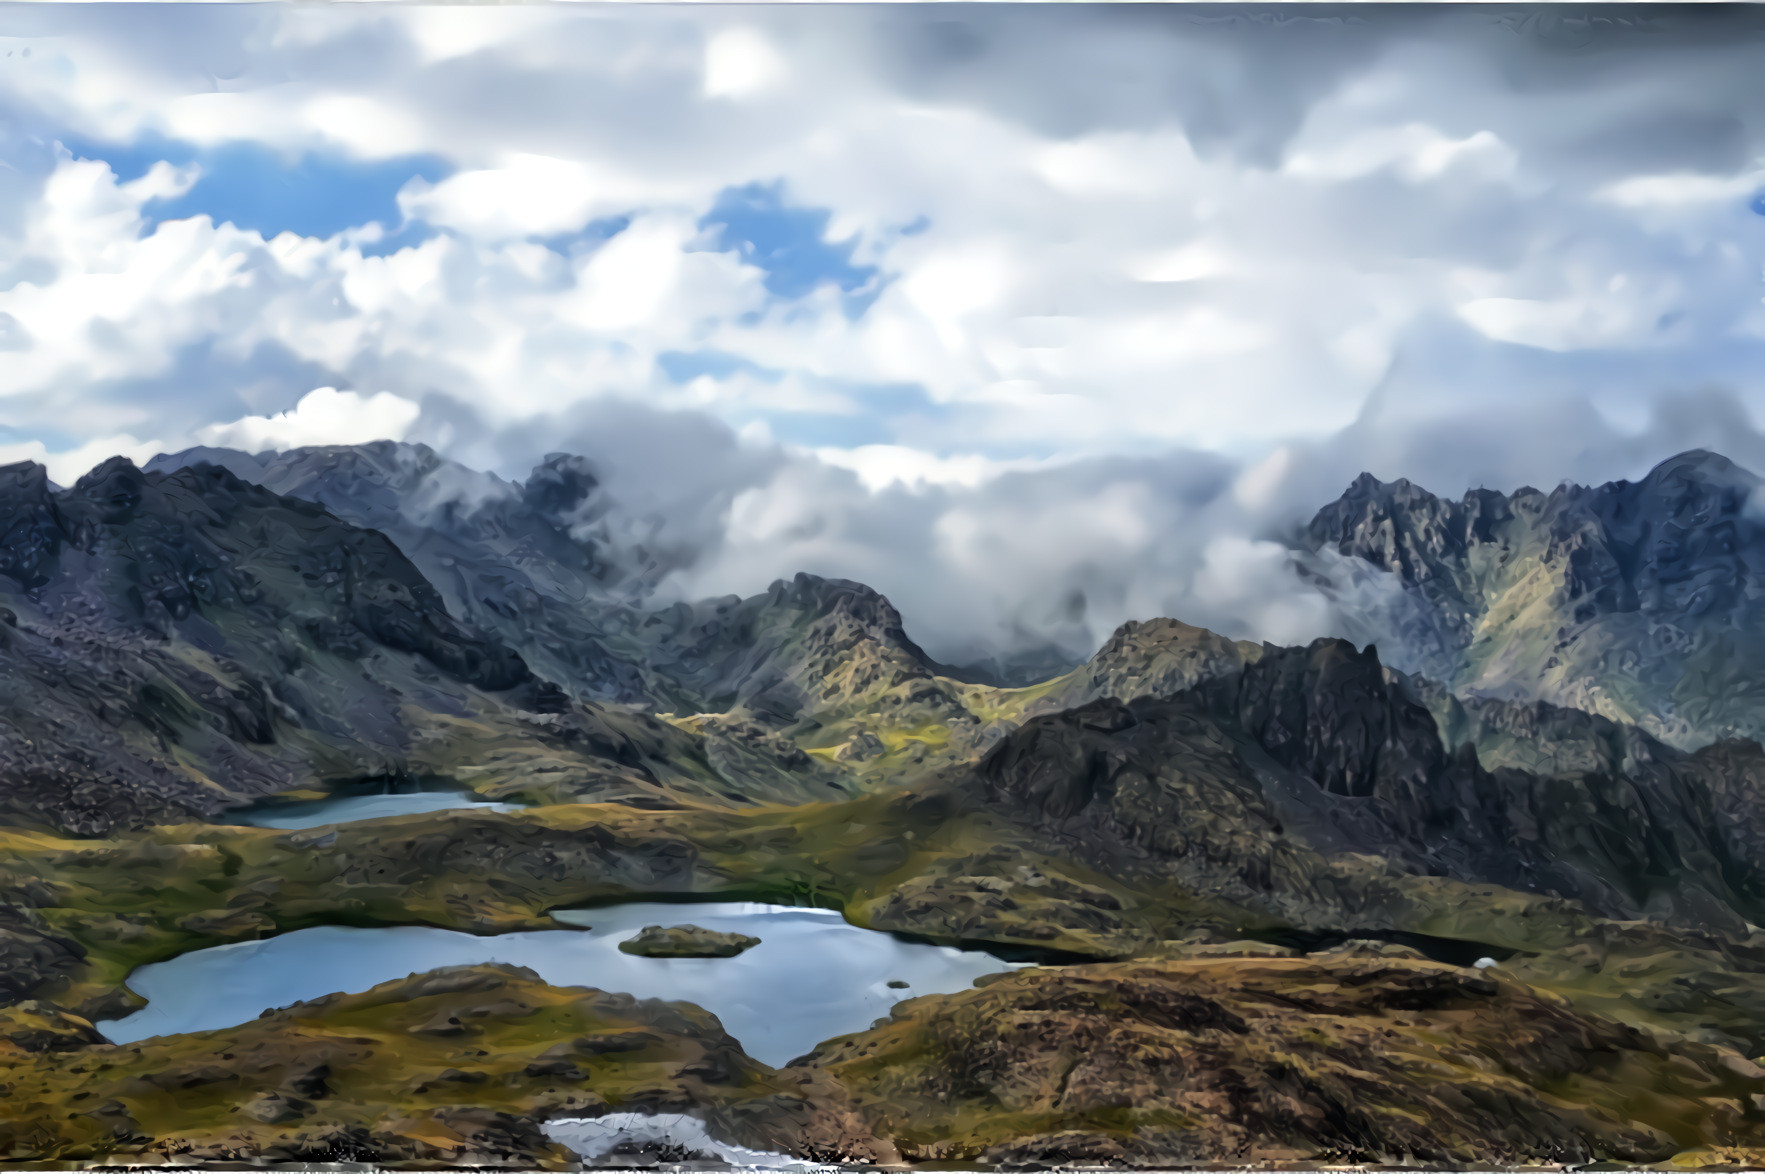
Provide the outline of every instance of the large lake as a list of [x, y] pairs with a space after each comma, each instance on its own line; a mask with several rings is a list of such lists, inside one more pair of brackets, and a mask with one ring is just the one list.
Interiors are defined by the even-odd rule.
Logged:
[[[978, 976], [1014, 968], [989, 954], [909, 942], [848, 924], [837, 912], [724, 901], [720, 903], [637, 903], [558, 913], [557, 920], [589, 928], [522, 932], [486, 937], [429, 927], [314, 927], [263, 940], [212, 947], [139, 968], [128, 980], [129, 987], [149, 1000], [146, 1007], [122, 1019], [96, 1025], [114, 1042], [125, 1043], [151, 1036], [228, 1027], [254, 1019], [261, 1011], [339, 991], [360, 992], [379, 983], [441, 966], [499, 961], [529, 967], [551, 984], [585, 986], [695, 1003], [714, 1013], [751, 1056], [775, 1067], [806, 1053], [823, 1040], [867, 1028], [903, 997], [966, 990]], [[756, 935], [762, 943], [731, 959], [655, 959], [623, 954], [616, 946], [646, 925], [686, 924]], [[888, 987], [890, 980], [907, 982], [905, 990]]]

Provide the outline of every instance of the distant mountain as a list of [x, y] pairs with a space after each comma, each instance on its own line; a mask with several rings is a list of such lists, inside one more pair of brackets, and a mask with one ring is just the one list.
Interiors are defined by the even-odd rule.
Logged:
[[154, 458], [145, 469], [160, 472], [210, 463], [281, 495], [316, 503], [343, 520], [387, 535], [435, 587], [452, 613], [518, 649], [537, 672], [579, 696], [619, 702], [655, 701], [658, 690], [646, 680], [634, 647], [618, 647], [620, 630], [633, 626], [631, 574], [613, 563], [595, 543], [570, 533], [598, 485], [576, 457], [553, 456], [522, 485], [470, 469], [421, 446], [384, 441], [356, 446], [311, 447], [255, 456], [226, 449], [200, 448]]
[[[694, 739], [647, 716], [576, 703], [533, 672], [518, 653], [496, 637], [453, 617], [428, 581], [384, 534], [348, 524], [316, 505], [248, 484], [216, 465], [201, 464], [169, 473], [143, 472], [119, 457], [94, 469], [69, 490], [55, 491], [37, 464], [0, 469], [0, 810], [82, 832], [151, 820], [201, 817], [269, 793], [392, 775], [433, 775], [535, 796], [587, 795], [669, 805], [679, 790], [716, 795], [723, 787]], [[492, 775], [479, 764], [492, 756], [500, 763]]]
[[[515, 650], [536, 673], [579, 698], [701, 719], [691, 724], [742, 794], [780, 799], [848, 790], [851, 774], [799, 749], [798, 742], [836, 747], [878, 726], [956, 726], [958, 746], [979, 737], [982, 726], [959, 702], [958, 680], [988, 682], [991, 674], [955, 671], [932, 660], [907, 636], [899, 614], [885, 598], [863, 584], [799, 574], [758, 595], [646, 606], [643, 552], [611, 551], [593, 535], [599, 485], [580, 457], [549, 456], [523, 484], [474, 471], [419, 445], [379, 442], [358, 446], [304, 448], [255, 456], [224, 449], [194, 449], [149, 461], [149, 471], [218, 466], [281, 494], [317, 503], [341, 519], [385, 533], [439, 591], [451, 612]], [[845, 761], [889, 755], [891, 746], [862, 741]]]
[[1440, 681], [1459, 694], [1551, 702], [1638, 725], [1673, 745], [1690, 748], [1729, 736], [1765, 737], [1765, 505], [1759, 496], [1760, 478], [1709, 452], [1693, 450], [1660, 464], [1640, 481], [1499, 492], [1480, 488], [1449, 502], [1403, 479], [1389, 484], [1365, 474], [1313, 519], [1304, 536], [1310, 577], [1336, 601], [1350, 638], [1376, 643], [1387, 662]]
[[[642, 551], [611, 551], [592, 534], [598, 482], [581, 458], [554, 453], [521, 482], [510, 482], [445, 459], [426, 446], [381, 441], [357, 446], [312, 447], [255, 456], [223, 449], [193, 449], [149, 461], [149, 471], [215, 464], [277, 493], [317, 503], [340, 518], [385, 533], [439, 590], [451, 611], [515, 648], [543, 676], [584, 697], [689, 713], [747, 707], [779, 720], [792, 720], [822, 698], [778, 693], [784, 681], [836, 675], [826, 651], [866, 645], [899, 671], [930, 677], [931, 660], [905, 635], [899, 614], [882, 597], [864, 585], [803, 575], [746, 600], [734, 596], [662, 607], [644, 606], [648, 584]], [[783, 664], [817, 618], [830, 619], [842, 632], [821, 634], [802, 647], [803, 663]]]
[[[1233, 645], [1198, 629], [1144, 625], [1111, 644], [1162, 629], [1168, 662], [1187, 659], [1193, 672], [1116, 678], [1081, 705], [1031, 717], [978, 763], [967, 789], [990, 795], [1005, 815], [1067, 839], [1076, 855], [1108, 871], [1140, 864], [1208, 895], [1275, 912], [1297, 924], [1377, 925], [1392, 913], [1371, 896], [1400, 877], [1436, 878], [1571, 899], [1601, 916], [1719, 927], [1736, 934], [1765, 918], [1765, 751], [1752, 742], [1728, 742], [1688, 755], [1605, 719], [1547, 706], [1492, 702], [1457, 707], [1457, 742], [1446, 740], [1416, 683], [1383, 667], [1375, 651], [1332, 639], [1235, 658]], [[1080, 679], [1110, 681], [1112, 667], [1102, 652]], [[1350, 879], [1342, 867], [1352, 860], [1378, 861], [1375, 872]], [[1489, 745], [1496, 763], [1485, 766], [1478, 746]], [[1197, 648], [1226, 654], [1196, 659]], [[1451, 925], [1450, 900], [1438, 923]]]

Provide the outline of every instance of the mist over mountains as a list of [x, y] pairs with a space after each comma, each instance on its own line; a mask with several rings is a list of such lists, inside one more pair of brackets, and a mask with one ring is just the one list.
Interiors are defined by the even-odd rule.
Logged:
[[[1747, 668], [1758, 638], [1756, 568], [1765, 564], [1765, 514], [1754, 504], [1759, 478], [1717, 454], [1695, 449], [1668, 460], [1635, 483], [1472, 491], [1452, 502], [1403, 479], [1386, 484], [1365, 473], [1282, 548], [1266, 540], [1240, 547], [1265, 575], [1258, 591], [1315, 601], [1314, 631], [1378, 645], [1383, 662], [1467, 695], [1544, 700], [1638, 725], [1688, 748], [1727, 735], [1756, 736], [1765, 729], [1765, 701]], [[469, 469], [420, 445], [381, 442], [254, 454], [200, 448], [153, 459], [146, 471], [162, 473], [207, 462], [275, 492], [317, 503], [343, 520], [387, 534], [439, 590], [452, 612], [505, 639], [550, 678], [586, 696], [629, 702], [657, 696], [631, 676], [639, 647], [619, 632], [642, 627], [664, 608], [683, 555], [646, 546], [619, 516], [618, 485], [605, 486], [586, 459], [554, 453], [520, 482]], [[941, 670], [978, 681], [1019, 686], [1059, 675], [1091, 652], [1024, 633], [1021, 642], [954, 666], [926, 657]], [[1291, 634], [1227, 629], [1225, 635], [1293, 642]]]

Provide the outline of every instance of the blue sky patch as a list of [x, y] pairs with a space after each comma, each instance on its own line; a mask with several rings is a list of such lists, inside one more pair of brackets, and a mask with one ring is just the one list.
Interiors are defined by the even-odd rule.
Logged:
[[1750, 210], [1759, 215], [1765, 216], [1765, 191], [1755, 195], [1749, 203]]
[[722, 190], [710, 212], [698, 223], [702, 230], [714, 230], [714, 247], [720, 251], [737, 251], [745, 261], [766, 271], [765, 288], [774, 296], [786, 299], [801, 298], [824, 284], [832, 284], [851, 296], [846, 311], [854, 318], [873, 300], [881, 278], [876, 267], [851, 262], [857, 239], [829, 243], [825, 238], [832, 211], [822, 208], [795, 206], [786, 203], [782, 181], [769, 184], [752, 183]]
[[[124, 183], [139, 177], [161, 159], [180, 166], [195, 162], [203, 173], [190, 191], [175, 199], [151, 201], [144, 209], [150, 228], [158, 223], [207, 213], [216, 223], [228, 222], [270, 238], [283, 231], [321, 238], [374, 221], [398, 231], [403, 220], [395, 195], [408, 181], [419, 176], [433, 184], [453, 172], [452, 164], [434, 155], [412, 155], [365, 162], [332, 152], [310, 152], [290, 157], [255, 143], [237, 142], [210, 148], [148, 135], [132, 143], [106, 143], [63, 136], [61, 141], [76, 157], [104, 160]], [[388, 242], [364, 251], [388, 251], [420, 242], [421, 237]]]
[[538, 242], [547, 248], [568, 258], [578, 252], [597, 248], [629, 227], [631, 220], [630, 215], [592, 219], [581, 229], [571, 232], [536, 238]]
[[657, 355], [656, 362], [666, 376], [675, 383], [683, 384], [699, 377], [708, 375], [714, 379], [723, 379], [739, 372], [751, 373], [769, 382], [775, 382], [782, 377], [782, 373], [764, 368], [745, 359], [714, 348], [695, 351], [666, 351]]

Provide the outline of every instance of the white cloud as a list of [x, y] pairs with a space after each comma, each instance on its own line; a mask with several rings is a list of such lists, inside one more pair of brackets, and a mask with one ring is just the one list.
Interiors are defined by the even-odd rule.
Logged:
[[1625, 208], [1676, 208], [1724, 202], [1740, 202], [1760, 191], [1765, 185], [1765, 172], [1755, 171], [1735, 176], [1716, 176], [1696, 173], [1634, 176], [1611, 184], [1594, 193], [1597, 198]]
[[1231, 257], [1217, 242], [1203, 240], [1169, 252], [1149, 257], [1137, 257], [1130, 265], [1129, 272], [1136, 280], [1155, 283], [1186, 282], [1212, 277], [1228, 271], [1231, 267]]
[[124, 456], [139, 465], [165, 449], [158, 440], [142, 441], [125, 433], [91, 440], [71, 449], [52, 451], [41, 441], [0, 444], [0, 465], [28, 461], [44, 465], [51, 481], [62, 486], [70, 486], [96, 465], [115, 456]]
[[[51, 8], [33, 58], [10, 59], [0, 90], [31, 135], [131, 142], [148, 132], [205, 145], [250, 142], [293, 161], [314, 150], [347, 162], [430, 152], [455, 170], [399, 192], [398, 211], [431, 238], [396, 250], [359, 225], [326, 239], [248, 232], [201, 217], [151, 225], [154, 203], [190, 190], [198, 170], [161, 165], [125, 184], [99, 163], [42, 157], [11, 139], [0, 201], [0, 410], [19, 451], [55, 457], [60, 472], [155, 436], [169, 447], [224, 434], [250, 445], [383, 431], [491, 452], [588, 406], [631, 403], [703, 412], [765, 446], [789, 444], [788, 475], [740, 473], [689, 510], [660, 488], [651, 497], [690, 514], [693, 548], [733, 509], [729, 543], [694, 567], [691, 585], [714, 591], [806, 567], [878, 579], [950, 632], [997, 632], [997, 617], [1081, 643], [1114, 619], [1180, 607], [1220, 622], [1303, 630], [1314, 604], [1255, 600], [1264, 531], [1334, 492], [1352, 472], [1305, 454], [1376, 415], [1387, 431], [1355, 461], [1445, 459], [1412, 438], [1503, 405], [1588, 393], [1607, 417], [1644, 417], [1663, 391], [1715, 384], [1765, 406], [1765, 308], [1750, 200], [1762, 184], [1755, 41], [1662, 53], [1590, 49], [1610, 69], [1565, 70], [1459, 9], [1425, 21], [1396, 9], [1335, 30], [1200, 29], [1149, 10], [772, 8], [268, 8], [146, 9], [126, 20]], [[830, 285], [798, 299], [768, 295], [765, 253], [714, 252], [701, 223], [727, 188], [776, 182], [789, 203], [829, 211], [826, 241], [848, 241], [879, 274], [864, 313]], [[1226, 452], [1207, 492], [1149, 471], [1111, 481], [1090, 462]], [[321, 384], [379, 390], [334, 417], [296, 397]], [[631, 223], [604, 242], [541, 243], [616, 216]], [[684, 384], [665, 373], [678, 356], [709, 356]], [[1581, 459], [1567, 428], [1549, 450]], [[369, 402], [400, 408], [362, 424]]]
[[982, 247], [963, 251], [931, 255], [913, 267], [902, 280], [901, 287], [909, 303], [923, 314], [953, 348], [962, 340], [961, 320], [966, 316], [998, 305], [1011, 279], [1011, 263], [999, 249]]
[[235, 448], [251, 453], [313, 445], [357, 444], [380, 439], [403, 440], [421, 413], [418, 404], [388, 392], [366, 395], [324, 386], [304, 395], [293, 409], [270, 416], [252, 416], [199, 429], [196, 434], [204, 445]]
[[581, 228], [592, 219], [625, 211], [660, 194], [657, 186], [585, 162], [517, 152], [500, 166], [459, 172], [432, 186], [417, 180], [400, 194], [399, 201], [404, 214], [488, 240], [520, 236], [564, 234]]
[[[1599, 239], [1636, 239], [1565, 289], [1549, 225], [1587, 221], [1573, 188], [1533, 173], [1553, 157], [1527, 148], [1525, 110], [1445, 102], [1430, 85], [1499, 94], [1499, 72], [1439, 47], [1394, 46], [1340, 86], [1315, 89], [1283, 155], [1260, 168], [1210, 146], [1204, 119], [1124, 100], [1143, 125], [1124, 129], [1096, 96], [1144, 62], [1189, 60], [1182, 36], [1099, 32], [1080, 17], [1030, 50], [1104, 55], [1035, 83], [1073, 98], [1095, 127], [1046, 131], [1000, 96], [903, 85], [845, 16], [760, 12], [732, 27], [710, 14], [661, 9], [607, 15], [292, 11], [239, 16], [258, 28], [224, 92], [176, 93], [179, 75], [83, 28], [74, 90], [107, 125], [155, 125], [204, 140], [246, 135], [292, 155], [320, 141], [362, 156], [432, 150], [462, 164], [436, 185], [414, 181], [398, 197], [405, 217], [462, 235], [376, 258], [356, 254], [368, 235], [265, 242], [200, 226], [146, 235], [125, 225], [150, 193], [115, 184], [113, 212], [80, 209], [81, 230], [47, 251], [61, 278], [35, 299], [65, 315], [67, 329], [42, 331], [12, 308], [40, 357], [3, 380], [20, 389], [167, 369], [177, 349], [213, 330], [231, 354], [275, 344], [334, 380], [487, 404], [503, 420], [610, 393], [695, 404], [786, 438], [820, 393], [781, 396], [776, 389], [914, 383], [991, 448], [1075, 455], [1168, 442], [1251, 448], [1340, 428], [1353, 419], [1417, 324], [1455, 314], [1489, 338], [1571, 353], [1687, 317], [1688, 289], [1712, 309], [1674, 335], [1679, 347], [1719, 330], [1722, 282], [1662, 284], [1658, 223], [1600, 222]], [[705, 250], [696, 225], [723, 187], [783, 177], [789, 198], [833, 212], [832, 240], [856, 234], [862, 260], [883, 268], [880, 297], [854, 322], [834, 295], [769, 304], [755, 264]], [[657, 370], [658, 355], [711, 348], [747, 362], [676, 389]], [[568, 258], [528, 242], [618, 215], [635, 221], [605, 245]], [[204, 276], [169, 307], [142, 300], [173, 267]], [[402, 41], [386, 72], [362, 69], [350, 46]], [[788, 83], [798, 100], [759, 108], [723, 100]], [[883, 423], [860, 443], [915, 444], [912, 434]], [[1509, 235], [1546, 242], [1497, 257], [1484, 241]], [[1602, 285], [1620, 264], [1636, 285], [1616, 299]], [[88, 341], [98, 318], [110, 343], [114, 362]], [[1625, 200], [1600, 196], [1600, 215], [1623, 217]], [[163, 114], [185, 98], [208, 114]], [[1484, 287], [1468, 295], [1460, 275], [1480, 271]], [[900, 237], [895, 230], [923, 215], [924, 231]], [[787, 380], [753, 380], [751, 367], [784, 373]]]
[[898, 485], [910, 489], [922, 489], [928, 486], [957, 486], [973, 488], [1009, 472], [1047, 467], [1048, 462], [1034, 459], [1002, 460], [979, 454], [938, 455], [903, 445], [872, 444], [846, 448], [825, 447], [814, 450], [812, 455], [824, 464], [852, 471], [867, 489], [875, 493]]
[[1191, 590], [1194, 604], [1212, 614], [1231, 617], [1227, 623], [1214, 622], [1229, 631], [1257, 633], [1260, 638], [1277, 644], [1299, 644], [1329, 630], [1333, 618], [1329, 604], [1323, 596], [1298, 588], [1291, 570], [1294, 553], [1282, 544], [1227, 534], [1212, 538], [1201, 551], [1202, 563], [1194, 578]]
[[716, 98], [742, 98], [768, 90], [778, 84], [787, 72], [786, 64], [777, 50], [763, 34], [751, 28], [739, 27], [722, 30], [713, 35], [706, 44], [703, 88], [705, 95]]
[[1454, 175], [1485, 181], [1505, 180], [1513, 175], [1519, 162], [1515, 151], [1489, 130], [1480, 130], [1457, 140], [1430, 126], [1412, 123], [1399, 126], [1375, 128], [1317, 150], [1300, 149], [1289, 157], [1284, 168], [1289, 174], [1309, 180], [1333, 182], [1356, 179], [1387, 169], [1406, 182], [1420, 184]]

